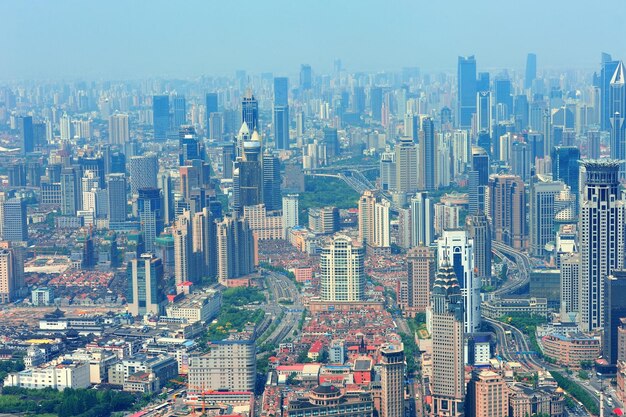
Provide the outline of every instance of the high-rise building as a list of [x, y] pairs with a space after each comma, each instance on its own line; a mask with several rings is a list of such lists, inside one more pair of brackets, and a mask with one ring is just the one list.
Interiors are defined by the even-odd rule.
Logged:
[[169, 171], [160, 171], [157, 178], [158, 188], [160, 189], [162, 201], [161, 205], [162, 209], [162, 213], [164, 225], [170, 225], [174, 219], [174, 206], [172, 184], [171, 176]]
[[619, 61], [614, 61], [609, 54], [603, 54], [602, 65], [600, 75], [600, 108], [600, 129], [606, 131], [610, 131], [611, 127], [610, 117], [612, 118], [610, 100], [610, 87], [611, 81], [619, 64]]
[[377, 196], [374, 191], [366, 190], [358, 201], [359, 215], [359, 239], [364, 245], [373, 249], [378, 248], [390, 248], [390, 203], [386, 200]]
[[508, 386], [502, 376], [495, 372], [490, 370], [474, 371], [467, 388], [466, 417], [509, 417], [509, 393]]
[[290, 229], [298, 225], [299, 225], [299, 194], [287, 194], [282, 197], [283, 223], [283, 238], [287, 239], [287, 234]]
[[579, 159], [580, 161], [580, 148], [573, 146], [558, 146], [553, 148], [551, 153], [552, 171], [553, 180], [559, 180], [566, 184], [570, 189], [572, 194], [576, 199], [576, 203], [574, 209], [578, 214], [580, 195], [579, 191], [580, 189], [579, 183], [580, 173]]
[[519, 176], [509, 175], [496, 175], [491, 177], [489, 183], [490, 195], [489, 214], [493, 223], [494, 239], [511, 246], [516, 249], [521, 250], [526, 249], [528, 242], [526, 219], [526, 205], [525, 186], [523, 181]]
[[404, 382], [405, 360], [404, 349], [402, 345], [398, 345], [386, 344], [381, 347], [380, 352], [381, 361], [380, 366], [381, 390], [380, 417], [405, 417], [404, 394]]
[[413, 193], [418, 190], [419, 182], [419, 176], [418, 169], [419, 165], [418, 158], [418, 146], [411, 138], [403, 137], [395, 146], [396, 181], [395, 182], [397, 192], [402, 193]]
[[626, 317], [626, 297], [623, 296], [626, 294], [626, 270], [616, 270], [610, 275], [605, 278], [604, 291], [605, 308], [604, 327], [602, 335], [602, 355], [609, 365], [614, 366], [617, 364], [618, 356], [618, 328], [621, 327], [621, 319]]
[[264, 152], [262, 162], [263, 184], [263, 188], [262, 192], [263, 196], [263, 201], [268, 211], [280, 210], [282, 202], [281, 193], [280, 159], [269, 150]]
[[585, 171], [585, 183], [582, 195], [579, 223], [581, 252], [580, 291], [581, 328], [585, 331], [591, 331], [603, 326], [605, 305], [604, 298], [605, 277], [624, 267], [624, 248], [626, 213], [626, 203], [619, 195], [619, 175], [620, 161], [606, 159], [604, 160], [585, 160], [581, 164]]
[[531, 182], [530, 189], [530, 210], [529, 221], [530, 225], [529, 229], [530, 233], [530, 251], [533, 256], [541, 257], [547, 255], [546, 244], [555, 240], [555, 214], [557, 210], [558, 202], [554, 203], [560, 193], [566, 190], [565, 184], [560, 181], [552, 181], [540, 175], [536, 175]]
[[129, 158], [128, 163], [130, 178], [130, 187], [131, 195], [135, 196], [140, 188], [157, 188], [158, 159], [156, 154], [152, 153], [147, 153], [140, 156], [133, 156]]
[[128, 286], [127, 297], [128, 311], [134, 316], [139, 316], [148, 314], [158, 316], [162, 314], [166, 301], [163, 277], [163, 267], [161, 259], [156, 257], [152, 254], [142, 254], [140, 258], [131, 260], [128, 264], [127, 269]]
[[156, 238], [163, 230], [164, 225], [163, 221], [160, 190], [157, 188], [138, 188], [137, 206], [141, 230], [143, 237], [146, 252], [155, 252], [155, 242]]
[[[610, 136], [610, 154], [611, 158], [622, 161], [626, 160], [626, 124], [624, 123], [626, 116], [626, 83], [623, 64], [621, 60], [615, 70], [610, 81], [609, 88], [609, 104]], [[626, 178], [626, 171], [623, 161], [620, 170], [620, 179]]]
[[252, 232], [246, 219], [238, 217], [236, 214], [232, 216], [226, 216], [222, 221], [217, 224], [217, 274], [219, 282], [226, 285], [229, 279], [242, 277], [251, 273], [254, 271], [256, 260], [256, 246]]
[[571, 253], [566, 255], [562, 255], [560, 261], [560, 290], [561, 298], [560, 302], [561, 312], [566, 314], [571, 313], [580, 313], [580, 294], [579, 290], [581, 281], [580, 273], [581, 261], [581, 257], [579, 253]]
[[197, 281], [195, 260], [193, 253], [193, 245], [192, 228], [191, 213], [186, 210], [178, 216], [172, 228], [172, 235], [174, 242], [174, 275], [176, 284], [187, 282], [193, 282]]
[[430, 246], [433, 242], [435, 237], [434, 224], [434, 209], [433, 200], [428, 197], [428, 193], [424, 192], [419, 192], [410, 200], [411, 222], [411, 236], [412, 246]]
[[258, 117], [258, 101], [254, 96], [251, 91], [248, 91], [242, 100], [242, 123], [245, 122], [248, 128], [252, 132], [259, 130]]
[[122, 223], [126, 221], [127, 213], [127, 196], [126, 192], [127, 188], [127, 184], [125, 174], [117, 173], [107, 175], [107, 184], [108, 210], [109, 226]]
[[464, 302], [465, 326], [465, 332], [470, 333], [478, 331], [480, 324], [480, 281], [475, 274], [474, 251], [474, 241], [468, 237], [468, 233], [464, 230], [445, 230], [438, 241], [438, 261], [439, 269], [447, 265], [452, 267], [456, 281], [460, 287]]
[[339, 210], [336, 207], [328, 206], [327, 207], [317, 208], [310, 208], [308, 211], [308, 226], [311, 232], [318, 234], [331, 234], [339, 230], [340, 222]]
[[324, 127], [323, 132], [323, 142], [326, 148], [327, 157], [334, 157], [340, 155], [340, 146], [337, 129], [330, 127]]
[[184, 96], [180, 95], [173, 96], [172, 105], [172, 127], [176, 132], [182, 126], [187, 123], [187, 116], [186, 101]]
[[430, 117], [423, 117], [421, 123], [419, 149], [420, 164], [421, 172], [419, 176], [420, 182], [420, 189], [425, 190], [434, 190], [436, 188], [436, 180], [437, 176], [435, 167], [436, 165], [436, 150], [434, 124]]
[[7, 248], [0, 248], [0, 304], [6, 304], [15, 300], [17, 288], [16, 281], [15, 283], [16, 275], [14, 268], [15, 259], [12, 250]]
[[464, 340], [464, 314], [462, 290], [457, 279], [453, 267], [445, 260], [441, 265], [433, 286], [432, 294], [432, 335], [433, 353], [432, 364], [433, 374], [431, 380], [432, 404], [431, 416], [442, 416], [459, 417], [463, 416], [465, 395]]
[[464, 57], [458, 56], [457, 84], [457, 110], [456, 114], [457, 126], [462, 129], [471, 129], [473, 116], [476, 112], [476, 102], [477, 86], [476, 61], [474, 56]]
[[234, 164], [233, 177], [233, 209], [239, 213], [243, 213], [243, 207], [262, 203], [263, 199], [263, 178], [261, 158], [261, 143], [257, 132], [254, 132], [250, 140], [243, 142], [243, 156], [237, 158]]
[[486, 207], [485, 205], [486, 191], [489, 179], [489, 156], [486, 150], [480, 147], [472, 147], [472, 170], [468, 173], [469, 191], [469, 213], [476, 213], [480, 211], [485, 211]]
[[154, 140], [166, 140], [170, 125], [170, 114], [169, 95], [154, 95], [152, 105], [153, 113], [153, 120]]
[[201, 211], [194, 214], [193, 221], [193, 229], [192, 233], [193, 239], [193, 252], [196, 259], [196, 270], [199, 278], [207, 277], [213, 279], [217, 274], [217, 244], [215, 216], [206, 206]]
[[189, 163], [189, 161], [202, 159], [202, 146], [198, 138], [194, 127], [189, 125], [182, 125], [179, 129], [179, 165], [185, 165]]
[[435, 274], [435, 259], [434, 252], [431, 248], [423, 246], [417, 246], [410, 249], [407, 253], [407, 297], [405, 310], [408, 316], [413, 316], [417, 313], [425, 313], [430, 306], [431, 296], [431, 288], [434, 282]]
[[223, 137], [224, 129], [223, 122], [224, 114], [220, 112], [214, 112], [209, 115], [209, 121], [208, 121], [210, 128], [208, 131], [207, 135], [209, 139], [217, 141], [221, 141]]
[[80, 189], [77, 169], [73, 167], [66, 167], [61, 170], [60, 178], [62, 202], [61, 210], [62, 214], [71, 216], [75, 215], [80, 206]]
[[112, 144], [123, 145], [128, 142], [130, 142], [129, 118], [128, 114], [122, 113], [115, 113], [109, 117], [109, 143]]
[[218, 101], [218, 93], [211, 92], [206, 94], [205, 99], [205, 119], [208, 124], [206, 127], [206, 131], [211, 132], [214, 130], [211, 121], [211, 114], [217, 113], [219, 112]]
[[327, 245], [323, 247], [320, 256], [321, 288], [320, 293], [323, 301], [342, 302], [357, 302], [364, 300], [365, 281], [364, 260], [365, 252], [363, 247], [354, 243], [351, 238], [341, 235], [336, 235]]
[[370, 103], [371, 113], [373, 121], [380, 123], [382, 120], [382, 115], [383, 95], [383, 91], [382, 87], [375, 86], [370, 89]]
[[21, 150], [23, 154], [30, 153], [34, 151], [35, 145], [33, 124], [33, 120], [32, 116], [20, 116], [16, 119], [19, 136], [19, 142]]
[[390, 191], [396, 189], [396, 172], [395, 153], [391, 152], [384, 152], [381, 154], [380, 167], [380, 186], [383, 191]]
[[512, 85], [511, 81], [507, 76], [496, 77], [493, 83], [494, 85], [494, 101], [495, 115], [494, 115], [496, 122], [508, 120], [513, 110], [513, 96], [511, 95]]
[[300, 74], [299, 78], [300, 84], [300, 88], [301, 92], [312, 89], [312, 69], [310, 65], [306, 64], [302, 64], [300, 70]]
[[533, 53], [529, 53], [527, 56], [525, 72], [524, 87], [526, 90], [532, 87], [533, 82], [536, 78], [537, 68], [537, 56]]
[[474, 252], [475, 274], [483, 286], [489, 286], [493, 285], [492, 278], [492, 253], [491, 249], [492, 235], [491, 225], [487, 216], [482, 212], [478, 212], [468, 216], [467, 222], [468, 234], [469, 238], [473, 240], [474, 244]]
[[274, 80], [274, 117], [273, 121], [275, 145], [277, 149], [289, 149], [289, 122], [288, 87], [288, 77], [276, 77]]
[[26, 204], [25, 200], [19, 197], [14, 197], [5, 200], [2, 204], [2, 220], [3, 224], [2, 229], [2, 239], [11, 242], [27, 242], [29, 237], [28, 233], [27, 214]]
[[[477, 95], [477, 103], [476, 124], [476, 128], [477, 132], [485, 132], [489, 133], [492, 129], [492, 117], [491, 94], [489, 90], [483, 91], [478, 90]], [[485, 149], [490, 153], [491, 149]]]

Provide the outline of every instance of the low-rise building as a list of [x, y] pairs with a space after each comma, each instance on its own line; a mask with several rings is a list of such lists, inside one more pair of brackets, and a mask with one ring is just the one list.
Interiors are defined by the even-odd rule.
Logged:
[[509, 417], [523, 417], [535, 415], [543, 415], [551, 417], [565, 417], [565, 398], [561, 389], [550, 387], [542, 387], [534, 388], [526, 385], [516, 384], [509, 387]]
[[51, 305], [54, 301], [54, 291], [52, 288], [44, 287], [43, 288], [39, 288], [32, 290], [31, 295], [31, 301], [34, 306], [47, 306]]
[[170, 318], [181, 318], [186, 319], [188, 323], [200, 322], [205, 323], [213, 319], [218, 315], [222, 300], [220, 291], [208, 290], [207, 291], [191, 293], [180, 300], [174, 302], [166, 306], [166, 315]]
[[364, 417], [373, 416], [374, 406], [372, 396], [369, 392], [345, 392], [333, 385], [326, 384], [322, 384], [313, 389], [307, 397], [299, 397], [290, 401], [287, 407], [287, 415], [290, 417], [334, 416], [353, 417]]
[[601, 347], [601, 343], [599, 338], [587, 336], [581, 333], [573, 333], [568, 335], [554, 334], [544, 336], [541, 341], [542, 348], [544, 355], [554, 359], [559, 364], [573, 368], [579, 368], [582, 363], [591, 363], [598, 357]]
[[4, 381], [4, 386], [10, 386], [31, 389], [38, 389], [51, 388], [61, 391], [67, 388], [77, 389], [90, 387], [90, 381], [89, 362], [75, 361], [67, 359], [60, 359], [36, 367], [19, 372], [9, 374]]
[[178, 365], [176, 361], [173, 357], [166, 355], [151, 356], [140, 354], [121, 361], [110, 367], [108, 373], [109, 383], [111, 384], [124, 386], [130, 376], [139, 372], [152, 373], [157, 381], [157, 389], [161, 388], [171, 379], [178, 375]]
[[528, 315], [532, 315], [546, 317], [548, 313], [548, 306], [546, 298], [530, 298], [526, 299], [522, 298], [510, 298], [508, 299], [496, 299], [485, 301], [481, 304], [481, 310], [484, 316], [491, 319], [497, 319], [505, 315], [517, 314]]

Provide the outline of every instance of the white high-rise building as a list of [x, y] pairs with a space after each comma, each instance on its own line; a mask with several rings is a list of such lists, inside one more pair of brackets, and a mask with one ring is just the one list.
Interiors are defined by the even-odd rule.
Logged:
[[321, 296], [323, 301], [342, 302], [357, 302], [364, 299], [365, 282], [364, 259], [365, 252], [364, 248], [353, 243], [352, 239], [343, 235], [336, 235], [328, 245], [323, 248], [320, 256], [321, 278]]
[[585, 170], [585, 184], [582, 197], [579, 221], [581, 255], [580, 284], [579, 288], [580, 292], [581, 327], [583, 331], [591, 331], [603, 327], [604, 315], [604, 284], [606, 277], [624, 266], [624, 248], [626, 212], [626, 202], [620, 197], [619, 182], [620, 161], [616, 160], [606, 159], [602, 160], [586, 160], [581, 163]]
[[10, 249], [4, 249], [0, 248], [0, 304], [8, 303], [14, 300], [16, 293], [16, 289], [13, 253]]
[[479, 331], [481, 318], [480, 313], [480, 292], [481, 284], [480, 279], [474, 272], [474, 255], [473, 240], [469, 238], [466, 230], [446, 230], [438, 240], [438, 263], [439, 269], [447, 261], [453, 268], [460, 286], [464, 300], [465, 322], [465, 333], [471, 333]]
[[283, 217], [283, 238], [286, 240], [289, 229], [299, 225], [299, 194], [289, 194], [282, 197]]
[[531, 253], [535, 256], [543, 256], [547, 253], [545, 247], [547, 243], [555, 241], [555, 233], [554, 222], [556, 210], [555, 201], [558, 195], [565, 190], [565, 184], [560, 181], [550, 181], [542, 176], [537, 175], [531, 183], [530, 192], [530, 212], [529, 221], [530, 225]]
[[130, 141], [129, 119], [128, 114], [121, 113], [117, 113], [110, 116], [109, 121], [109, 143], [114, 144], [123, 145]]
[[410, 200], [411, 220], [411, 230], [412, 246], [429, 246], [433, 243], [435, 235], [434, 228], [434, 207], [432, 199], [428, 198], [428, 193], [424, 192], [419, 192]]
[[[580, 294], [579, 290], [580, 276], [580, 266], [581, 258], [579, 253], [569, 253], [571, 254], [562, 255], [560, 263], [560, 280], [561, 300], [560, 304], [562, 313], [579, 313], [579, 300]], [[564, 321], [563, 316], [560, 321]]]
[[359, 213], [359, 240], [370, 248], [390, 248], [390, 204], [387, 200], [376, 195], [375, 191], [366, 190], [358, 201]]
[[174, 274], [176, 284], [189, 281], [195, 281], [193, 252], [192, 229], [191, 213], [186, 210], [183, 214], [178, 217], [173, 227], [172, 234], [174, 241]]

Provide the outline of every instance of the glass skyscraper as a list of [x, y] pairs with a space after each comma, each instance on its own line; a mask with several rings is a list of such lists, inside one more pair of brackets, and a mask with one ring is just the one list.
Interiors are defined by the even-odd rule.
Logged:
[[476, 66], [476, 61], [473, 55], [468, 57], [458, 57], [457, 87], [457, 126], [463, 129], [470, 129], [472, 122], [472, 116], [476, 111], [476, 93], [477, 89]]

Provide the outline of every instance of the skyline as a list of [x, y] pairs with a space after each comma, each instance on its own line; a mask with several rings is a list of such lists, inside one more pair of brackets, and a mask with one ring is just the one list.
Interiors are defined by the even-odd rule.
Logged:
[[[617, 0], [605, 1], [591, 9], [572, 7], [569, 2], [559, 1], [543, 3], [537, 0], [505, 6], [494, 0], [483, 1], [480, 6], [455, 0], [424, 4], [404, 0], [395, 2], [392, 9], [375, 0], [359, 2], [293, 2], [278, 0], [267, 3], [247, 2], [213, 2], [209, 5], [199, 1], [172, 3], [161, 0], [131, 2], [109, 1], [106, 7], [91, 8], [84, 3], [72, 0], [61, 2], [6, 2], [0, 5], [0, 15], [4, 17], [0, 30], [0, 37], [6, 40], [0, 65], [0, 80], [55, 79], [131, 79], [151, 77], [188, 77], [232, 74], [235, 70], [244, 69], [252, 73], [269, 72], [284, 75], [296, 74], [301, 63], [309, 63], [317, 73], [331, 72], [334, 59], [340, 59], [347, 71], [384, 71], [416, 66], [425, 71], [454, 71], [458, 55], [475, 55], [480, 70], [513, 69], [523, 71], [527, 52], [538, 54], [538, 69], [597, 69], [602, 51], [610, 52], [616, 60], [626, 57], [626, 48], [613, 33], [626, 16], [626, 6]], [[245, 25], [237, 23], [242, 12], [251, 17]], [[438, 15], [443, 10], [450, 10], [443, 19], [421, 17]], [[574, 44], [578, 47], [577, 54], [571, 54], [567, 46]], [[502, 22], [502, 27], [513, 30], [498, 31], [497, 22]], [[592, 28], [593, 32], [581, 30], [580, 26]]]

